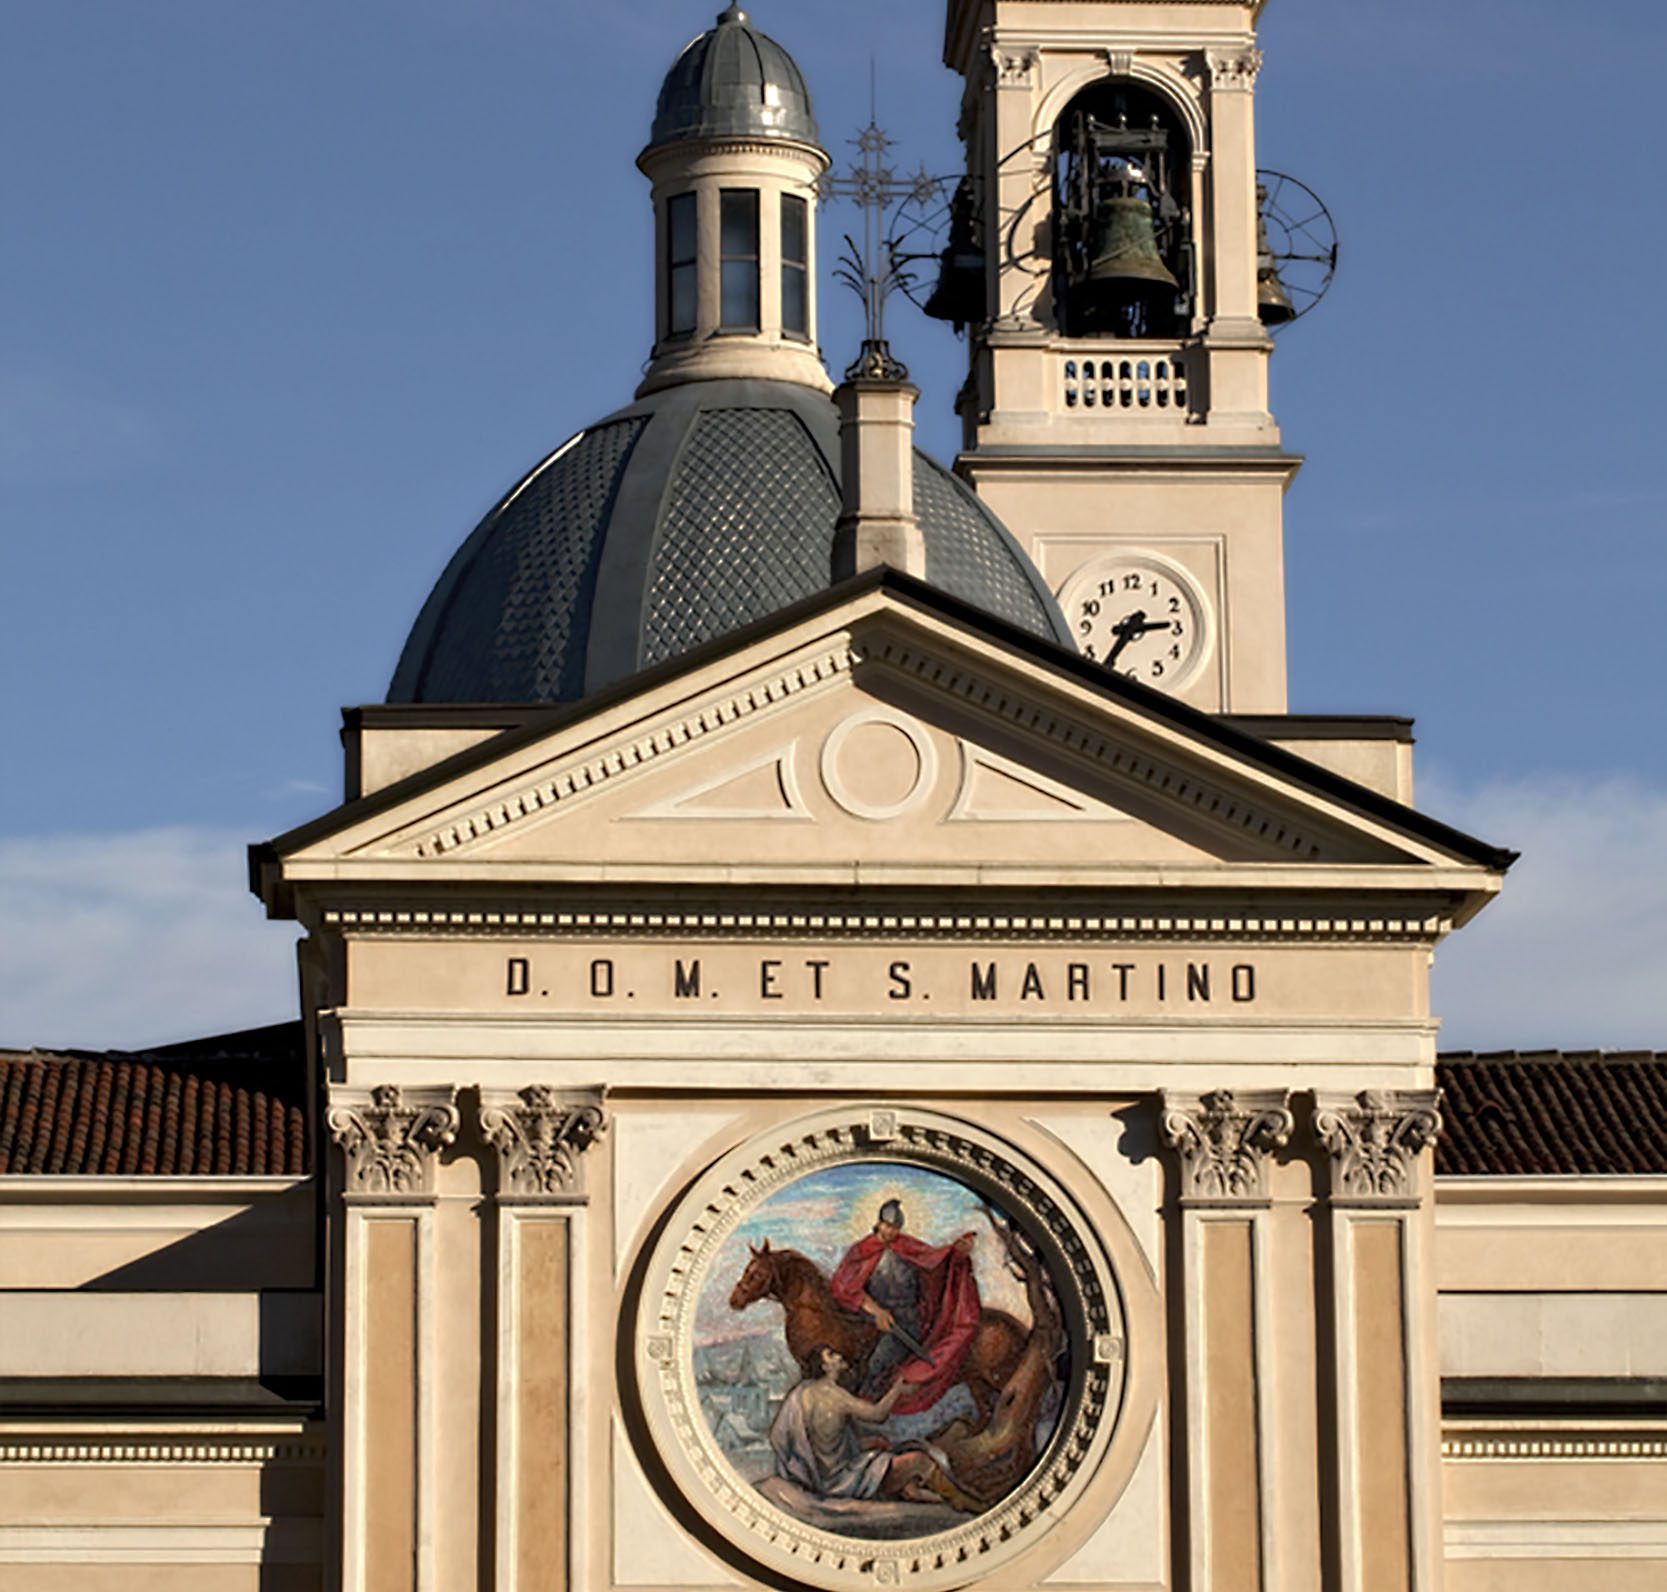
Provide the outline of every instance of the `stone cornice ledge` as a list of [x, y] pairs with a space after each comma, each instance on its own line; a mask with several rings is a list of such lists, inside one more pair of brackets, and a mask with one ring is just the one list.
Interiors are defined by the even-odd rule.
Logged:
[[1506, 1204], [1558, 1205], [1642, 1205], [1660, 1208], [1661, 1219], [1667, 1223], [1667, 1176], [1566, 1174], [1551, 1176], [1476, 1175], [1435, 1177], [1434, 1184], [1437, 1207], [1483, 1206]]
[[172, 1205], [195, 1204], [238, 1204], [280, 1196], [311, 1185], [312, 1175], [291, 1176], [89, 1175], [14, 1174], [0, 1174], [0, 1205], [11, 1203], [143, 1203]]

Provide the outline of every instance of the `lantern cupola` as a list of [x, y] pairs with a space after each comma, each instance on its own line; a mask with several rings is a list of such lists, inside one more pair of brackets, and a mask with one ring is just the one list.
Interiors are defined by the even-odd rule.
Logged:
[[652, 183], [656, 222], [656, 330], [653, 356], [639, 395], [687, 380], [762, 379], [794, 381], [827, 393], [832, 388], [817, 350], [815, 320], [815, 184], [828, 167], [803, 74], [785, 49], [752, 26], [747, 12], [733, 4], [677, 57], [660, 91], [649, 143], [637, 163]]

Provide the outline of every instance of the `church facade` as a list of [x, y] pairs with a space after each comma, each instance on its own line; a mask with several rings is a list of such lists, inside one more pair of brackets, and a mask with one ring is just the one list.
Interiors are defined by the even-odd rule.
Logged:
[[636, 397], [543, 459], [466, 538], [413, 626], [386, 702], [348, 714], [343, 805], [250, 852], [250, 884], [270, 915], [301, 924], [299, 1023], [143, 1055], [0, 1055], [0, 1572], [6, 1587], [651, 1592], [749, 1587], [1367, 1592], [1658, 1586], [1667, 1565], [1667, 1064], [1661, 1057], [1437, 1057], [1430, 960], [1501, 888], [1513, 856], [1415, 809], [1408, 722], [1287, 712], [1281, 502], [1298, 469], [1268, 408], [1269, 326], [1285, 314], [1260, 227], [1254, 132], [1258, 5], [1219, 0], [949, 0], [944, 61], [962, 76], [967, 173], [945, 270], [969, 344], [962, 453], [949, 470], [912, 447], [913, 387], [876, 340], [834, 387], [816, 346], [816, 212], [829, 163], [799, 66], [733, 4], [671, 66], [640, 161], [656, 212], [655, 346]]

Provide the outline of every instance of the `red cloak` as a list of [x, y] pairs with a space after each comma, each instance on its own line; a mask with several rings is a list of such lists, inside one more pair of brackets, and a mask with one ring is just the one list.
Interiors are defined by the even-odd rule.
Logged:
[[[890, 1246], [896, 1255], [923, 1275], [919, 1311], [921, 1345], [929, 1352], [929, 1362], [913, 1356], [902, 1363], [892, 1380], [909, 1384], [893, 1408], [893, 1414], [912, 1414], [929, 1408], [961, 1379], [961, 1368], [981, 1318], [981, 1304], [970, 1258], [952, 1245], [932, 1247], [906, 1234], [897, 1234]], [[845, 1310], [860, 1311], [869, 1280], [887, 1247], [877, 1234], [870, 1234], [853, 1245], [835, 1271], [830, 1286], [834, 1301]]]

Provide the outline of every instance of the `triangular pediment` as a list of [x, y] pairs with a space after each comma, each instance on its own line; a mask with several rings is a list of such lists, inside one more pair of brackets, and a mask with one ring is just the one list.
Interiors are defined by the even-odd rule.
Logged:
[[1098, 886], [1206, 874], [1222, 880], [1304, 870], [1475, 869], [1477, 862], [1421, 832], [1415, 816], [1307, 766], [1155, 697], [1068, 665], [1056, 649], [1023, 646], [879, 586], [538, 729], [507, 734], [276, 844], [289, 879], [414, 876], [659, 883], [681, 880], [799, 884], [911, 882]]

